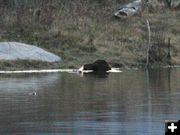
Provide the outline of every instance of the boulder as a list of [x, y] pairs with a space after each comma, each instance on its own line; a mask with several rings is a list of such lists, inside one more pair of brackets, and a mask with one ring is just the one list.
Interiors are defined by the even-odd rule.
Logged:
[[60, 62], [61, 60], [61, 58], [60, 57], [41, 48], [35, 46], [17, 42], [0, 42], [0, 60], [31, 60], [47, 62]]
[[101, 73], [105, 72], [109, 70], [111, 70], [111, 66], [104, 60], [98, 60], [93, 63], [83, 65], [82, 68], [79, 69], [84, 70], [92, 70], [93, 72], [97, 72]]
[[117, 9], [117, 10], [114, 14], [115, 17], [121, 18], [125, 18], [133, 16], [133, 15], [140, 14], [143, 10], [147, 2], [147, 0], [136, 0], [132, 2], [122, 6]]

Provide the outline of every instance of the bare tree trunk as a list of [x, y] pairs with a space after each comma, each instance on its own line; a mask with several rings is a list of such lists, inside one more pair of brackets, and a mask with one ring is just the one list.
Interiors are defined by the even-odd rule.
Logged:
[[149, 53], [151, 46], [151, 32], [150, 25], [148, 20], [146, 20], [147, 24], [148, 32], [148, 41], [147, 48], [146, 61], [146, 68], [148, 68], [149, 64]]

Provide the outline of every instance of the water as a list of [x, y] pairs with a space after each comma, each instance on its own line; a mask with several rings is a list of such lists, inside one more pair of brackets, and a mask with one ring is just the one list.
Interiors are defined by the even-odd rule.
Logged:
[[[180, 69], [176, 68], [172, 69], [150, 70], [149, 73], [142, 70], [126, 70], [121, 73], [111, 73], [106, 76], [102, 76], [88, 75], [81, 77], [75, 74], [61, 73], [55, 73], [23, 75], [1, 75], [0, 80], [0, 134], [5, 135], [54, 135], [134, 135], [164, 135], [164, 121], [168, 119], [172, 120], [180, 119]], [[37, 92], [35, 96], [30, 93]]]

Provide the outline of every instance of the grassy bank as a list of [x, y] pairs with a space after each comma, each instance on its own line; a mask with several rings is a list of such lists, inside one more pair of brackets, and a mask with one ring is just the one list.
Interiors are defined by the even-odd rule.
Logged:
[[60, 68], [60, 63], [52, 63], [48, 62], [36, 61], [18, 60], [16, 61], [0, 61], [0, 70], [25, 70], [40, 69], [56, 69]]
[[[34, 3], [26, 4], [22, 6], [17, 4], [15, 5], [9, 3], [5, 4], [0, 7], [0, 41], [15, 41], [33, 44], [46, 49], [62, 57], [63, 62], [59, 67], [68, 68], [80, 67], [80, 66], [85, 63], [91, 62], [97, 59], [104, 59], [112, 63], [120, 64], [126, 66], [143, 66], [145, 65], [148, 36], [146, 23], [146, 19], [149, 20], [152, 32], [152, 44], [155, 46], [159, 45], [165, 48], [167, 44], [167, 39], [171, 38], [171, 64], [180, 64], [180, 22], [179, 24], [180, 16], [180, 10], [171, 10], [166, 7], [158, 7], [148, 6], [141, 16], [137, 16], [123, 20], [117, 19], [113, 17], [113, 13], [119, 3], [121, 4], [126, 2], [125, 0], [120, 2], [113, 0], [102, 0], [92, 1], [88, 0], [66, 1], [60, 0], [62, 1], [53, 0], [48, 2], [41, 0], [36, 4]], [[153, 59], [150, 63], [157, 65], [157, 64], [166, 65], [166, 55], [160, 60]]]

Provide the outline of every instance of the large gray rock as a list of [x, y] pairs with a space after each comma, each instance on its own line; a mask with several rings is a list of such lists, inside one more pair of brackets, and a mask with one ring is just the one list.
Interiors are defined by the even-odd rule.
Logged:
[[60, 62], [61, 60], [61, 58], [60, 57], [53, 54], [40, 48], [33, 45], [23, 44], [25, 43], [11, 42], [0, 42], [0, 60], [34, 60], [48, 62]]

